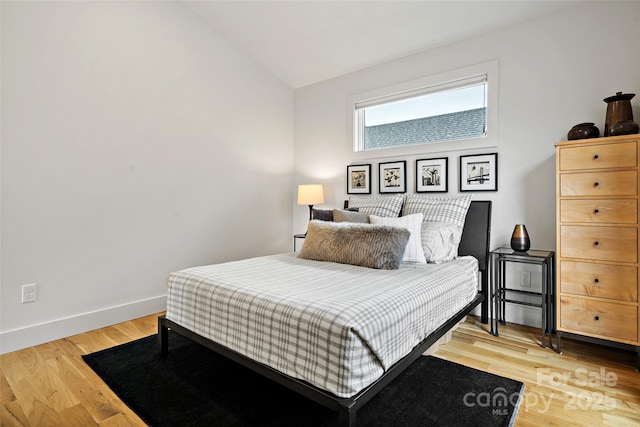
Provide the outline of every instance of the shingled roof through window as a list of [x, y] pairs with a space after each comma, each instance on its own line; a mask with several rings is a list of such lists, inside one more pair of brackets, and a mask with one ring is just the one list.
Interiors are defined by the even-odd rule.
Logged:
[[473, 138], [483, 136], [485, 132], [486, 122], [486, 108], [480, 108], [465, 111], [381, 125], [365, 127], [365, 149], [372, 149], [433, 142]]

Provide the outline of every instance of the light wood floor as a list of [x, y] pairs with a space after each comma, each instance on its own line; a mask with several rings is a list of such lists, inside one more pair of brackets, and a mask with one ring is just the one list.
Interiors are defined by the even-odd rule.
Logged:
[[[436, 356], [469, 366], [524, 382], [526, 387], [516, 422], [517, 426], [566, 425], [599, 426], [640, 426], [640, 374], [635, 369], [635, 354], [580, 342], [563, 339], [563, 354], [559, 355], [549, 349], [543, 349], [538, 345], [539, 330], [510, 324], [502, 328], [500, 338], [491, 336], [475, 318], [471, 317], [455, 332], [452, 340], [437, 351]], [[140, 338], [156, 333], [156, 315], [154, 315], [0, 356], [0, 426], [144, 426], [143, 422], [115, 396], [81, 359], [82, 355]]]

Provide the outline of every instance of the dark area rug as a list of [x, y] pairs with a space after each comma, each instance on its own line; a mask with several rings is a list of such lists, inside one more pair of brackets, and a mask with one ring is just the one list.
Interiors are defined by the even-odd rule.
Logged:
[[[127, 405], [151, 426], [215, 426], [219, 427], [240, 426], [337, 426], [337, 414], [219, 355], [204, 347], [170, 331], [169, 355], [161, 358], [157, 352], [155, 335], [88, 355], [82, 358]], [[433, 357], [421, 357], [358, 412], [358, 426], [508, 426], [513, 424], [524, 387], [522, 383]]]

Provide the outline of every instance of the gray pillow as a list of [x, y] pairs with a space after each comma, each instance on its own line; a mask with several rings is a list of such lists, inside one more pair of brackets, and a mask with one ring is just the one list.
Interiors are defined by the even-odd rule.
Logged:
[[324, 221], [333, 221], [333, 210], [312, 209], [312, 219]]
[[369, 215], [364, 213], [349, 211], [351, 210], [342, 210], [334, 209], [333, 214], [333, 220], [336, 222], [341, 222], [364, 223], [369, 223]]
[[401, 263], [410, 232], [404, 228], [390, 226], [343, 222], [341, 223], [312, 220], [308, 225], [308, 229], [304, 244], [298, 256], [299, 258], [348, 264], [378, 269], [398, 269]]
[[[333, 215], [333, 210], [312, 209], [312, 219], [315, 219], [325, 221], [332, 221], [334, 220]], [[344, 210], [346, 210], [356, 212], [358, 212], [358, 208], [348, 208]]]

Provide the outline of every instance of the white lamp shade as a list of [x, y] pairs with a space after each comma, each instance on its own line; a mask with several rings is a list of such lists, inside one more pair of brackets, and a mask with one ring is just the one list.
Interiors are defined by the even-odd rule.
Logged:
[[298, 190], [298, 195], [297, 204], [302, 205], [315, 205], [324, 203], [324, 198], [322, 185], [318, 184], [313, 184], [311, 185], [299, 185]]

